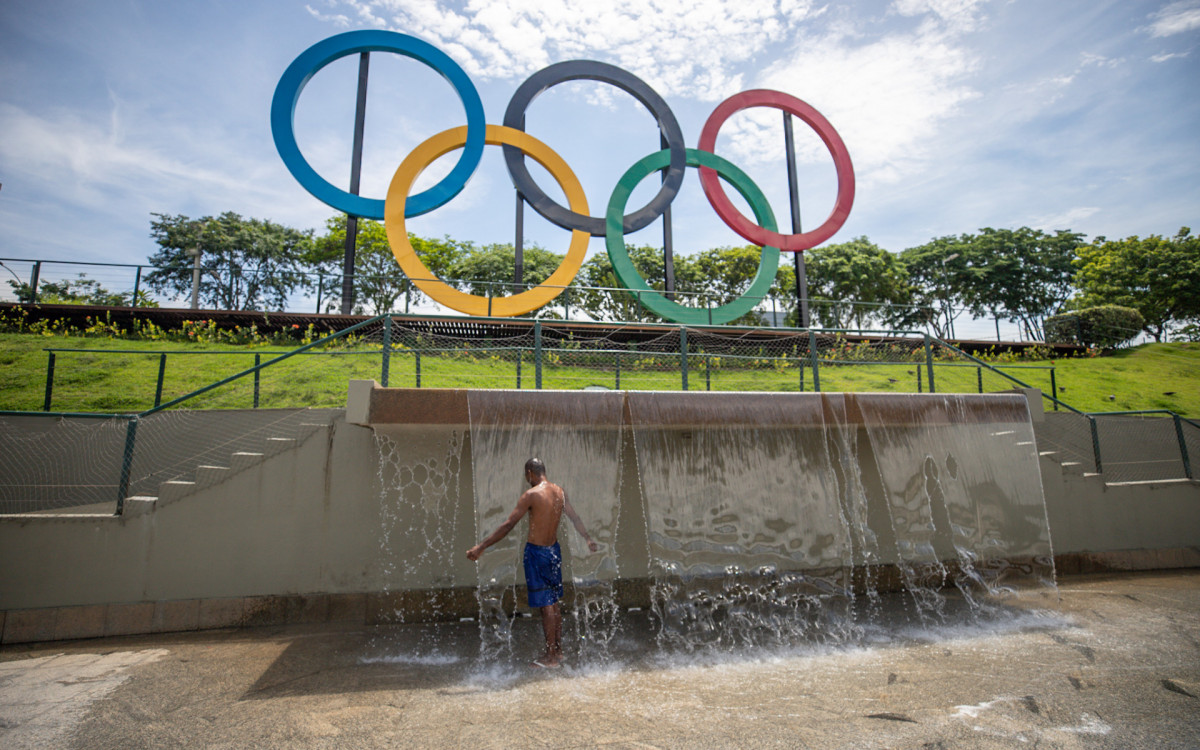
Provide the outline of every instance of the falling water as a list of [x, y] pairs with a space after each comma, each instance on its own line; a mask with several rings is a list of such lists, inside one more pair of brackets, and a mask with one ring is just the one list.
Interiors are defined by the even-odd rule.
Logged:
[[782, 394], [628, 394], [637, 448], [637, 459], [646, 510], [653, 582], [653, 606], [662, 626], [662, 641], [674, 648], [787, 643], [798, 637], [834, 637], [847, 619], [845, 615], [851, 599], [849, 546], [832, 464], [826, 445], [820, 397], [798, 398]]
[[[451, 572], [462, 553], [458, 537], [462, 434], [456, 430], [432, 440], [428, 432], [412, 427], [393, 425], [375, 430], [375, 440], [380, 459], [378, 477], [380, 492], [381, 545], [380, 568], [383, 595], [379, 600], [391, 610], [379, 613], [380, 622], [400, 623], [408, 620], [438, 623], [453, 618], [441, 610], [442, 605], [437, 597], [431, 597], [419, 612], [396, 606], [396, 597], [407, 591], [448, 589], [455, 583]], [[440, 643], [437, 625], [426, 631], [419, 657], [438, 660]], [[402, 539], [407, 555], [398, 555], [392, 546]]]
[[[608, 663], [617, 637], [633, 619], [618, 609], [617, 585], [645, 583], [658, 645], [668, 653], [722, 653], [734, 649], [860, 642], [878, 622], [898, 614], [902, 623], [928, 629], [949, 623], [962, 610], [978, 620], [1015, 588], [1054, 587], [1053, 557], [1032, 427], [1025, 397], [1014, 395], [939, 395], [468, 391], [469, 436], [415, 426], [382, 428], [380, 444], [385, 544], [394, 532], [419, 536], [425, 545], [384, 576], [402, 589], [447, 587], [475, 579], [482, 655], [491, 663], [514, 658], [514, 612], [526, 612], [520, 563], [525, 524], [486, 552], [472, 568], [461, 551], [502, 524], [526, 488], [522, 464], [535, 455], [545, 462], [550, 480], [562, 486], [600, 550], [593, 554], [568, 521], [560, 529], [567, 587], [565, 644], [575, 663]], [[521, 637], [542, 637], [536, 622], [525, 621]], [[471, 476], [460, 480], [460, 454]], [[887, 593], [902, 590], [901, 609]]]
[[[480, 538], [492, 532], [508, 517], [521, 493], [529, 487], [524, 478], [524, 462], [533, 456], [543, 459], [549, 480], [561, 486], [599, 549], [593, 554], [565, 517], [558, 537], [564, 553], [564, 579], [572, 583], [573, 593], [564, 628], [573, 636], [566, 639], [587, 659], [602, 659], [615, 630], [617, 609], [613, 589], [619, 570], [615, 545], [620, 507], [623, 393], [618, 392], [470, 391], [468, 395], [477, 524]], [[524, 610], [523, 596], [518, 597], [514, 582], [524, 579], [520, 569], [524, 522], [505, 539], [485, 552], [478, 564], [480, 619], [483, 655], [512, 654], [512, 612], [515, 602]]]
[[897, 544], [899, 567], [923, 617], [941, 617], [941, 585], [949, 579], [976, 610], [985, 598], [999, 597], [1017, 587], [1054, 586], [1054, 574], [1050, 535], [1034, 437], [1025, 398], [1019, 395], [932, 395], [899, 399], [879, 394], [855, 396], [886, 494]]

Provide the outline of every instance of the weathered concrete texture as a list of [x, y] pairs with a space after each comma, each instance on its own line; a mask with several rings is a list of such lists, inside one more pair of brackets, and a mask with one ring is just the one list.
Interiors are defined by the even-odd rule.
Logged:
[[[431, 626], [396, 626], [370, 629], [303, 626], [0, 648], [0, 745], [7, 747], [142, 748], [199, 747], [312, 748], [341, 747], [577, 747], [1000, 748], [1196, 748], [1200, 724], [1200, 570], [1170, 573], [1068, 578], [1060, 582], [1061, 599], [1031, 597], [1021, 602], [1025, 608], [1050, 606], [1052, 613], [1023, 618], [1024, 626], [947, 628], [922, 634], [892, 628], [870, 648], [808, 648], [785, 654], [749, 653], [718, 658], [666, 660], [655, 656], [652, 638], [633, 622], [614, 647], [619, 656], [614, 664], [541, 672], [516, 664], [482, 667], [477, 660], [478, 632], [473, 623], [442, 626], [433, 639]], [[77, 687], [102, 654], [114, 662], [104, 690], [81, 696]], [[518, 660], [534, 653], [536, 623], [518, 620]], [[30, 695], [56, 709], [33, 716]]]

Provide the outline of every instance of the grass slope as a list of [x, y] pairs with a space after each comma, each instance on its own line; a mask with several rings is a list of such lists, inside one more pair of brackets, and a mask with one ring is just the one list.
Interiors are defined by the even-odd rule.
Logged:
[[[52, 408], [56, 411], [126, 412], [144, 410], [154, 405], [161, 350], [168, 353], [161, 401], [165, 402], [252, 366], [257, 353], [264, 362], [288, 350], [274, 347], [12, 334], [0, 334], [0, 410], [41, 410], [44, 403], [48, 347], [87, 349], [56, 355]], [[1194, 418], [1200, 417], [1200, 343], [1150, 344], [1094, 358], [1020, 363], [1055, 367], [1059, 399], [1083, 411], [1166, 409]], [[258, 404], [263, 407], [344, 405], [347, 380], [354, 378], [381, 379], [381, 353], [377, 347], [299, 356], [261, 372]], [[543, 388], [576, 390], [590, 385], [637, 390], [680, 390], [681, 375], [676, 357], [640, 358], [640, 367], [628, 362], [619, 374], [614, 367], [571, 366], [569, 352], [548, 359], [543, 369]], [[519, 374], [516, 359], [484, 354], [471, 358], [420, 357], [421, 387], [534, 388], [534, 368], [529, 353], [524, 354]], [[700, 356], [689, 357], [688, 385], [690, 390], [813, 391], [811, 370], [790, 364], [744, 369], [714, 363], [710, 369]], [[819, 372], [822, 391], [918, 392], [917, 364], [893, 365], [821, 365]], [[1005, 378], [977, 367], [937, 363], [935, 375], [938, 392], [977, 392], [1003, 390], [1013, 386]], [[188, 402], [188, 408], [250, 408], [254, 401], [254, 379], [248, 377]], [[417, 386], [417, 363], [412, 353], [396, 352], [391, 359], [389, 386]], [[1049, 370], [999, 364], [1010, 375], [1049, 393]], [[102, 354], [101, 350], [131, 350], [132, 354]], [[921, 390], [929, 390], [926, 376], [922, 373]]]

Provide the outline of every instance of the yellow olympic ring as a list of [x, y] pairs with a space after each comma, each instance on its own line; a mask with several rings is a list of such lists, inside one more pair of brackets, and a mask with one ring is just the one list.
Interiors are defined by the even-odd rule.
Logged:
[[[569, 248], [563, 261], [551, 276], [539, 286], [512, 296], [491, 298], [473, 295], [460, 291], [433, 277], [416, 253], [409, 240], [405, 222], [405, 204], [413, 184], [426, 167], [442, 155], [466, 144], [468, 126], [459, 126], [434, 135], [415, 148], [398, 167], [388, 188], [385, 204], [385, 226], [388, 240], [397, 261], [410, 280], [434, 301], [468, 315], [509, 317], [525, 314], [546, 305], [561, 293], [580, 270], [587, 249], [589, 233], [573, 229]], [[541, 141], [520, 130], [498, 125], [487, 125], [485, 139], [486, 145], [511, 145], [529, 155], [546, 169], [562, 188], [572, 211], [588, 216], [587, 200], [579, 181], [562, 157]]]

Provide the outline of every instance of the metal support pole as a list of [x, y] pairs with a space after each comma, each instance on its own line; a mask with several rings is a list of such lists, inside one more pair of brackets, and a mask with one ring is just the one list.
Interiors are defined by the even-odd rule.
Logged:
[[819, 370], [817, 350], [817, 341], [814, 331], [810, 328], [808, 332], [809, 340], [809, 353], [813, 375], [814, 392], [820, 392]]
[[[668, 204], [662, 215], [663, 227], [664, 269], [664, 289], [667, 299], [674, 299], [675, 283], [675, 273], [673, 247], [672, 220], [671, 206]], [[665, 134], [660, 131], [660, 148], [666, 150], [669, 146]], [[662, 182], [666, 183], [667, 175], [667, 170], [663, 169], [661, 174]]]
[[1056, 372], [1054, 368], [1051, 368], [1050, 373], [1052, 396], [1053, 411], [1058, 411], [1059, 407], [1057, 395], [1058, 390], [1056, 384]]
[[133, 456], [135, 447], [137, 430], [139, 419], [135, 414], [128, 421], [119, 479], [116, 515], [121, 515], [123, 512], [125, 499], [128, 494], [131, 474]]
[[621, 366], [621, 355], [619, 352], [615, 354], [615, 381], [614, 390], [620, 390]]
[[983, 388], [982, 367], [977, 367], [977, 373], [978, 393], [983, 394]]
[[687, 331], [686, 327], [680, 326], [680, 359], [681, 381], [681, 387], [683, 391], [688, 391], [688, 369], [687, 346]]
[[520, 390], [522, 387], [522, 354], [520, 350], [517, 351], [516, 366], [516, 389]]
[[199, 309], [199, 291], [201, 275], [201, 251], [198, 246], [194, 248], [193, 258], [192, 281], [191, 306], [193, 310]]
[[56, 356], [55, 352], [49, 352], [46, 378], [43, 411], [49, 412], [51, 409], [54, 375]]
[[1178, 414], [1172, 413], [1178, 442], [1181, 454], [1181, 458], [1186, 478], [1190, 480], [1194, 478], [1191, 467], [1185, 436], [1183, 432], [1181, 419]]
[[322, 295], [323, 289], [323, 273], [318, 272], [318, 284], [315, 314], [320, 314], [321, 310]]
[[534, 320], [534, 349], [535, 371], [535, 388], [539, 390], [542, 388], [542, 343], [541, 320]]
[[1096, 473], [1102, 473], [1102, 462], [1100, 445], [1098, 431], [1097, 421], [1095, 417], [1088, 416], [1090, 423], [1092, 443], [1096, 470]]
[[[165, 352], [160, 354], [154, 405], [157, 408], [161, 403], [162, 394], [164, 385], [167, 356]], [[256, 365], [258, 363], [256, 354]]]
[[798, 356], [797, 362], [799, 373], [799, 388], [800, 392], [805, 392], [805, 380], [804, 378], [805, 366]]
[[[802, 227], [797, 182], [797, 173], [791, 113], [785, 111], [783, 115], [785, 144], [792, 226], [792, 233], [801, 233]], [[808, 301], [808, 289], [805, 264], [802, 252], [793, 252], [798, 310], [798, 327], [809, 328], [811, 321]]]
[[259, 368], [261, 364], [261, 355], [256, 352], [254, 366], [255, 366], [253, 388], [253, 408], [258, 410], [260, 403], [260, 378], [261, 370]]
[[706, 391], [711, 391], [711, 357], [707, 355], [704, 355], [705, 367], [705, 373]]
[[381, 385], [388, 388], [390, 365], [392, 322], [392, 317], [389, 315], [384, 317], [383, 324], [382, 363], [381, 368]]
[[419, 350], [414, 350], [415, 364], [415, 387], [420, 388], [421, 384], [422, 367], [421, 366], [421, 354]]
[[[358, 196], [360, 189], [361, 166], [369, 63], [369, 52], [361, 52], [360, 56], [350, 183], [350, 193]], [[346, 315], [352, 313], [354, 297], [355, 257], [357, 233], [357, 217], [348, 215], [347, 219], [344, 255], [341, 309], [341, 314]]]
[[32, 268], [30, 287], [30, 303], [37, 303], [37, 291], [39, 283], [41, 261], [35, 261]]
[[928, 371], [928, 384], [930, 393], [936, 393], [935, 387], [934, 370], [932, 350], [928, 333], [924, 334], [924, 345], [926, 360], [926, 364]]
[[917, 390], [918, 394], [923, 392], [922, 370], [920, 366], [916, 367], [917, 383]]
[[135, 274], [135, 280], [133, 292], [130, 302], [130, 307], [138, 307], [138, 298], [140, 290], [140, 285], [142, 273], [142, 266], [138, 264]]

